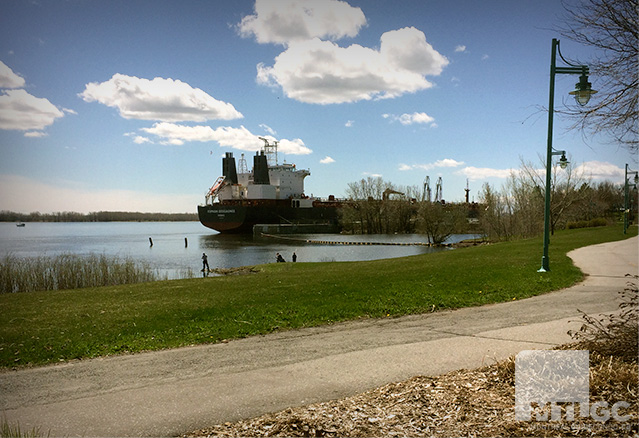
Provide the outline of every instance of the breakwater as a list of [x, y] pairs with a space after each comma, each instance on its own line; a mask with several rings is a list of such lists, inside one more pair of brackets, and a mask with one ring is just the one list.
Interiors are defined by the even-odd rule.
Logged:
[[261, 237], [304, 243], [323, 245], [355, 245], [362, 246], [366, 245], [375, 246], [415, 246], [438, 247], [450, 247], [450, 244], [435, 244], [423, 242], [388, 242], [354, 241], [319, 240], [313, 239], [298, 238], [276, 235], [265, 233], [261, 233]]

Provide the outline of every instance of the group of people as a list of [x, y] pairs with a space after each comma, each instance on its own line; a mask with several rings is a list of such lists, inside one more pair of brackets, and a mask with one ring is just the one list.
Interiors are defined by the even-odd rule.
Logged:
[[[286, 261], [280, 253], [277, 253], [276, 256], [276, 262], [284, 262]], [[292, 262], [296, 262], [297, 260], [297, 256], [295, 252], [293, 252], [292, 257]]]
[[[202, 272], [209, 272], [210, 268], [207, 255], [203, 252], [201, 259], [202, 259], [203, 267]], [[276, 262], [284, 262], [286, 261], [280, 253], [276, 253]], [[292, 257], [292, 262], [296, 262], [297, 260], [297, 256], [295, 252], [293, 252]]]

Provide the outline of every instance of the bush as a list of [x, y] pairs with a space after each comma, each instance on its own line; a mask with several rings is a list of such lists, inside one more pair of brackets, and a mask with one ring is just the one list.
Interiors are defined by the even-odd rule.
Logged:
[[638, 275], [630, 276], [635, 281], [629, 281], [626, 288], [620, 293], [621, 301], [619, 313], [593, 317], [580, 311], [585, 322], [577, 332], [572, 330], [567, 332], [586, 349], [603, 356], [612, 356], [636, 363], [639, 354], [637, 340], [638, 335], [639, 305], [639, 290], [637, 286]]
[[608, 221], [604, 218], [595, 218], [588, 221], [583, 220], [581, 221], [573, 221], [566, 224], [566, 229], [586, 228], [591, 227], [608, 226]]

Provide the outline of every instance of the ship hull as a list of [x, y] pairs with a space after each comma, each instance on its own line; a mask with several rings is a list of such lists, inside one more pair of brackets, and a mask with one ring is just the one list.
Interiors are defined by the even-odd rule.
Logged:
[[337, 225], [339, 204], [332, 202], [316, 202], [311, 208], [292, 208], [290, 200], [267, 200], [251, 201], [245, 200], [243, 201], [216, 203], [198, 206], [198, 214], [200, 222], [205, 226], [221, 233], [252, 233], [254, 225], [261, 224], [326, 224]]

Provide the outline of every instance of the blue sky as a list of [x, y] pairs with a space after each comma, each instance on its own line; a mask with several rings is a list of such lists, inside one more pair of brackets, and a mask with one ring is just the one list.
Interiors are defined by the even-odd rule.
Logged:
[[[221, 156], [227, 151], [250, 157], [263, 145], [258, 136], [269, 136], [280, 141], [280, 159], [312, 171], [306, 182], [306, 194], [345, 196], [348, 183], [374, 175], [402, 186], [421, 186], [426, 176], [443, 179], [443, 197], [448, 201], [463, 201], [467, 178], [474, 200], [486, 181], [499, 188], [511, 170], [519, 168], [522, 159], [538, 165], [546, 147], [547, 115], [539, 109], [547, 106], [551, 41], [564, 13], [560, 1], [540, 0], [499, 1], [419, 0], [344, 1], [166, 0], [105, 1], [92, 0], [40, 1], [1, 1], [0, 7], [0, 209], [29, 212], [120, 210], [154, 212], [194, 212], [221, 171]], [[569, 122], [555, 116], [554, 147], [567, 150], [572, 163], [594, 179], [623, 182], [624, 163], [634, 164], [633, 156], [602, 138], [582, 138], [581, 133], [568, 131]], [[560, 74], [556, 82], [556, 106], [573, 104], [568, 94], [579, 78]], [[568, 40], [560, 41], [563, 55], [585, 61], [594, 54]], [[590, 77], [596, 90], [597, 77]]]

